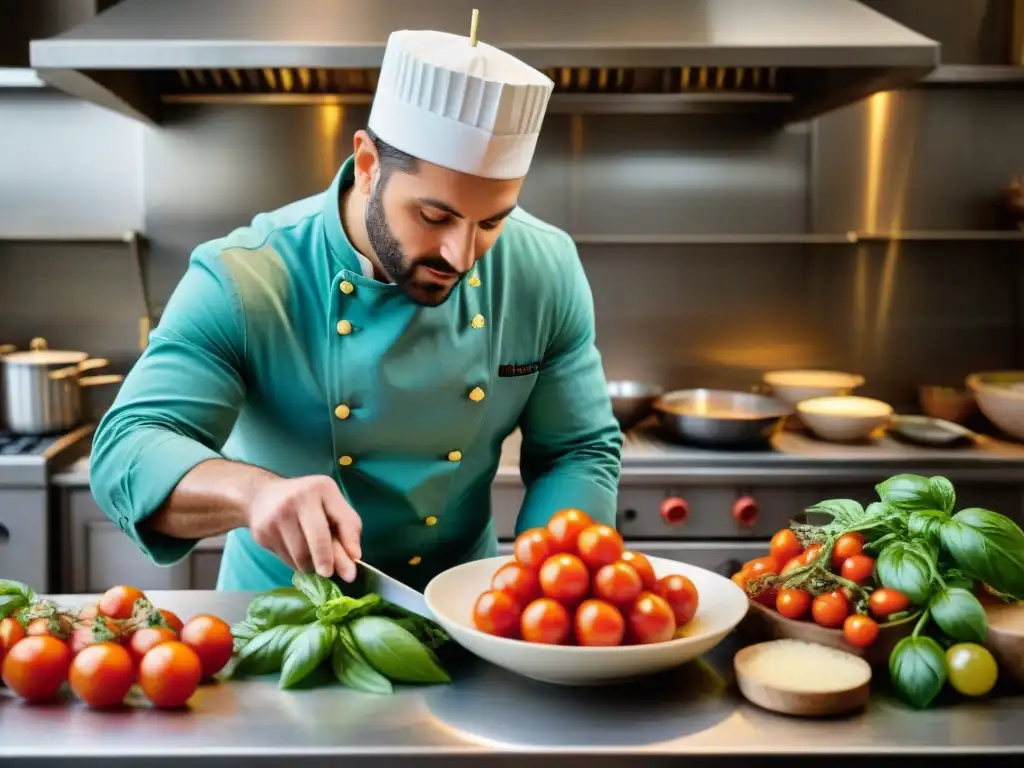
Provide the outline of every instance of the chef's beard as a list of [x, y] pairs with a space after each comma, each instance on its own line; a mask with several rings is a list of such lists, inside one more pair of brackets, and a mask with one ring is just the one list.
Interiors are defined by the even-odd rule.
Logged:
[[384, 183], [374, 182], [366, 207], [365, 223], [369, 242], [383, 269], [392, 282], [401, 287], [408, 298], [415, 303], [427, 307], [439, 306], [450, 298], [458, 281], [450, 285], [415, 279], [416, 267], [429, 267], [443, 273], [462, 276], [440, 254], [421, 256], [412, 261], [406, 258], [398, 241], [394, 236], [387, 222], [381, 199]]

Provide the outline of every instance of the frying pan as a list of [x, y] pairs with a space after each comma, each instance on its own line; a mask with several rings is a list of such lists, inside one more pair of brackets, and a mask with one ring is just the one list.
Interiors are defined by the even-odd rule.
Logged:
[[675, 441], [709, 447], [737, 447], [764, 444], [780, 429], [786, 418], [794, 413], [794, 408], [778, 398], [747, 392], [711, 389], [690, 389], [670, 392], [658, 398], [652, 408], [666, 437]]

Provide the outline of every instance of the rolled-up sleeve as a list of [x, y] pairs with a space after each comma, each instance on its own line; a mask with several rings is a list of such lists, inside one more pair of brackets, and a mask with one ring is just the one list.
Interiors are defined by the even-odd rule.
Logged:
[[622, 444], [622, 433], [613, 414], [600, 354], [597, 347], [592, 293], [572, 240], [566, 234], [563, 253], [557, 254], [561, 272], [554, 305], [555, 320], [551, 337], [536, 383], [519, 422], [523, 437], [520, 459], [520, 470], [527, 492], [516, 525], [517, 534], [529, 528], [545, 525], [555, 512], [570, 507], [581, 509], [596, 521], [615, 527]]
[[144, 353], [126, 377], [114, 403], [97, 427], [90, 459], [90, 487], [97, 502], [106, 515], [128, 534], [151, 560], [160, 565], [173, 564], [188, 554], [197, 542], [174, 538], [139, 527], [161, 506], [185, 474], [204, 461], [217, 458], [234, 425], [245, 396], [243, 365], [245, 357], [245, 329], [240, 298], [216, 250], [206, 246], [193, 254], [185, 274], [172, 295]]

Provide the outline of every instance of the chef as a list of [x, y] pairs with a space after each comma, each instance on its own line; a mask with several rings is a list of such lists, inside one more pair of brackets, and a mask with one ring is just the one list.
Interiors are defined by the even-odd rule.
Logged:
[[489, 498], [504, 439], [518, 427], [522, 434], [520, 469], [527, 490], [515, 530], [544, 525], [559, 508], [579, 507], [597, 521], [614, 524], [622, 437], [611, 410], [598, 349], [591, 292], [571, 237], [516, 206], [553, 85], [545, 75], [482, 41], [435, 31], [397, 31], [389, 38], [366, 130], [355, 133], [353, 151], [325, 192], [255, 217], [251, 224], [197, 247], [144, 351], [96, 431], [91, 459], [91, 488], [102, 510], [159, 566], [180, 561], [203, 538], [227, 534], [217, 588], [228, 590], [264, 590], [289, 584], [295, 569], [352, 579], [361, 558], [416, 588], [451, 565], [497, 553]]

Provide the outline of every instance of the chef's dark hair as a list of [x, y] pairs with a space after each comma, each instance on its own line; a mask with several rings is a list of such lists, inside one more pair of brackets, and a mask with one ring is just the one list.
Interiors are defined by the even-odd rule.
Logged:
[[381, 176], [380, 183], [383, 185], [393, 171], [397, 170], [408, 173], [416, 173], [418, 160], [413, 156], [398, 149], [379, 139], [372, 130], [367, 129], [367, 133], [376, 147], [381, 169]]

